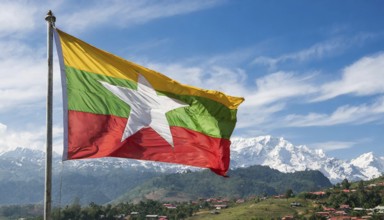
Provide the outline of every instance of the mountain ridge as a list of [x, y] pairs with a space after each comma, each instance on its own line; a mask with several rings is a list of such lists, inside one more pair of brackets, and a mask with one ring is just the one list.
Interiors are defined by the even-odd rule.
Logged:
[[[290, 172], [308, 170], [319, 170], [334, 183], [340, 182], [344, 179], [348, 179], [353, 181], [360, 180], [368, 180], [383, 175], [379, 170], [384, 170], [384, 157], [375, 157], [372, 152], [366, 153], [354, 159], [346, 161], [332, 157], [328, 157], [322, 149], [311, 149], [304, 145], [296, 146], [282, 138], [277, 138], [270, 136], [261, 136], [253, 138], [236, 138], [232, 139], [231, 152], [231, 163], [234, 163], [235, 167], [246, 167], [252, 165], [261, 165], [268, 166], [283, 172]], [[251, 158], [258, 158], [252, 162]], [[370, 158], [368, 163], [366, 158]]]
[[[156, 162], [127, 159], [111, 158], [72, 160], [62, 162], [60, 154], [53, 153], [53, 179], [54, 197], [59, 197], [60, 177], [63, 181], [61, 185], [70, 187], [67, 189], [63, 189], [61, 202], [66, 205], [72, 201], [74, 194], [82, 198], [82, 203], [86, 204], [91, 201], [101, 204], [111, 201], [120, 194], [130, 190], [144, 182], [163, 174], [186, 173], [193, 171], [204, 170], [201, 168]], [[304, 145], [296, 146], [283, 138], [277, 138], [270, 136], [261, 136], [254, 138], [244, 138], [232, 139], [231, 152], [231, 165], [229, 173], [234, 169], [247, 168], [256, 165], [267, 166], [280, 172], [286, 173], [301, 172], [312, 170], [318, 170], [334, 184], [346, 179], [350, 181], [371, 179], [377, 176], [381, 176], [381, 172], [384, 168], [384, 157], [377, 157], [371, 151], [349, 161], [344, 161], [328, 156], [320, 149], [313, 150]], [[0, 155], [0, 204], [21, 204], [42, 202], [42, 192], [44, 183], [45, 155], [43, 151], [21, 148], [17, 148], [11, 151], [3, 152]]]
[[113, 202], [115, 203], [126, 202], [139, 202], [136, 200], [151, 199], [165, 201], [188, 201], [200, 198], [222, 197], [229, 198], [245, 198], [257, 195], [279, 195], [283, 194], [290, 188], [294, 193], [299, 193], [305, 191], [315, 191], [332, 186], [329, 180], [319, 171], [300, 171], [292, 173], [284, 173], [266, 166], [255, 165], [245, 168], [238, 168], [229, 171], [229, 178], [224, 178], [213, 173], [207, 170], [196, 172], [176, 173], [163, 175], [148, 181], [127, 192]]
[[[304, 145], [295, 146], [290, 142], [281, 137], [278, 138], [270, 136], [260, 136], [252, 138], [233, 138], [231, 146], [231, 158], [230, 169], [233, 169], [258, 165], [267, 166], [285, 173], [308, 170], [318, 170], [324, 174], [333, 183], [341, 182], [344, 178], [352, 181], [361, 180], [368, 180], [382, 175], [381, 171], [384, 170], [384, 157], [377, 157], [371, 152], [365, 153], [356, 158], [347, 161], [327, 156], [323, 150], [319, 149], [311, 149]], [[138, 170], [152, 171], [166, 173], [185, 172], [188, 170], [202, 170], [199, 168], [166, 163], [116, 158], [103, 158], [101, 159], [86, 159], [65, 161], [64, 165], [67, 169], [83, 173], [94, 172], [101, 175], [107, 173], [109, 169], [113, 167], [131, 171]], [[26, 163], [37, 169], [43, 169], [45, 159], [43, 151], [28, 149], [19, 147], [14, 150], [0, 153], [0, 162], [7, 158], [7, 166], [15, 165], [20, 167], [14, 169], [19, 169]], [[54, 165], [54, 172], [59, 170], [61, 162], [61, 156], [55, 153], [53, 157]]]

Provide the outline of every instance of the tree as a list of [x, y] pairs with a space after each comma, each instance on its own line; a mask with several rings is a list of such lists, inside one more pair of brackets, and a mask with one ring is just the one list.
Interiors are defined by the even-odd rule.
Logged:
[[358, 185], [358, 189], [357, 187], [358, 191], [360, 191], [360, 192], [364, 191], [364, 183], [361, 179], [361, 181], [359, 181]]
[[349, 183], [347, 179], [344, 179], [341, 184], [343, 189], [349, 189], [351, 184]]
[[285, 196], [286, 198], [290, 198], [293, 197], [294, 193], [293, 195], [293, 190], [292, 189], [288, 189], [287, 191], [286, 189]]

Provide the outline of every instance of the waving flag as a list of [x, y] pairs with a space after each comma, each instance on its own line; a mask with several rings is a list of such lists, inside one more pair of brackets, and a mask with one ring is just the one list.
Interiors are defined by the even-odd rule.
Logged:
[[55, 36], [59, 57], [62, 75], [64, 114], [64, 160], [86, 158], [117, 157], [173, 163], [208, 168], [220, 175], [225, 175], [229, 167], [230, 153], [230, 137], [235, 126], [237, 109], [243, 98], [229, 96], [217, 91], [205, 90], [181, 84], [157, 72], [128, 61], [92, 46], [74, 37], [56, 29]]

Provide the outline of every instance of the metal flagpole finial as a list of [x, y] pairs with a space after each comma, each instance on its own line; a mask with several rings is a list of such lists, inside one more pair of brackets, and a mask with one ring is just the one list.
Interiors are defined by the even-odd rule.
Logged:
[[54, 25], [54, 24], [56, 20], [56, 18], [53, 14], [51, 10], [49, 10], [45, 18], [46, 21], [53, 25]]

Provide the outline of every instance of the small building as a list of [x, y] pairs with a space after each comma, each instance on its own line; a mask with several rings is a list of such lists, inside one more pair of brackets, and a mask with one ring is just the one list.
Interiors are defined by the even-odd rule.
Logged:
[[290, 206], [293, 207], [301, 207], [302, 206], [301, 203], [297, 202], [294, 202], [290, 203]]
[[384, 206], [378, 206], [373, 209], [376, 213], [384, 213]]
[[323, 191], [319, 191], [317, 192], [310, 192], [309, 194], [320, 196], [324, 196], [326, 193]]
[[158, 219], [158, 215], [152, 214], [148, 214], [150, 215], [146, 215], [146, 220], [157, 220]]
[[206, 199], [206, 202], [217, 202], [217, 199], [215, 198], [210, 198]]
[[115, 215], [114, 218], [118, 220], [122, 220], [125, 219], [126, 215], [125, 217], [125, 214], [117, 214], [119, 215]]
[[336, 210], [334, 208], [328, 207], [323, 207], [323, 210], [329, 212], [335, 212]]
[[133, 211], [135, 212], [131, 212], [128, 219], [138, 219], [139, 217], [139, 212]]
[[337, 211], [333, 214], [336, 216], [345, 216], [348, 214], [344, 211]]
[[284, 220], [294, 220], [294, 216], [292, 215], [288, 215], [286, 216], [285, 216], [281, 219]]
[[164, 204], [162, 205], [168, 209], [176, 209], [177, 207], [175, 205], [166, 203], [167, 204]]
[[350, 206], [346, 204], [342, 204], [341, 206], [340, 204], [340, 209], [347, 210], [351, 209], [350, 208]]
[[352, 217], [350, 216], [333, 216], [328, 219], [329, 220], [352, 220]]
[[279, 199], [285, 198], [285, 195], [277, 195], [272, 198]]
[[223, 197], [222, 202], [227, 203], [231, 200], [227, 198], [224, 198]]
[[224, 208], [228, 208], [228, 205], [226, 204], [216, 204], [214, 205], [215, 209], [219, 210]]
[[330, 213], [328, 212], [323, 211], [325, 212], [316, 212], [315, 215], [319, 217], [329, 217], [330, 215]]

